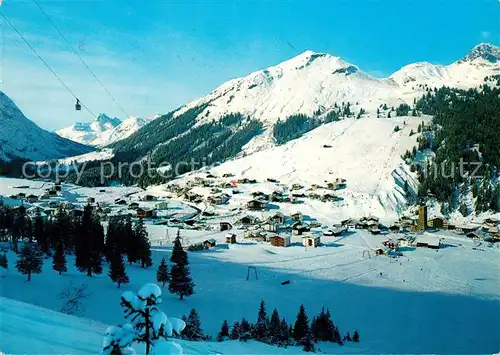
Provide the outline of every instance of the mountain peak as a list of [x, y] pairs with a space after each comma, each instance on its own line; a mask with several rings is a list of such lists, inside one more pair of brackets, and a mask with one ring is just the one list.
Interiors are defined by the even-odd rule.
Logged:
[[100, 113], [96, 119], [97, 122], [104, 125], [109, 124], [115, 127], [119, 125], [121, 122], [121, 120], [116, 117], [113, 117], [113, 118], [103, 113]]
[[467, 55], [462, 59], [458, 62], [471, 62], [477, 59], [482, 59], [486, 60], [491, 63], [495, 63], [500, 61], [500, 47], [489, 43], [481, 43], [469, 51]]

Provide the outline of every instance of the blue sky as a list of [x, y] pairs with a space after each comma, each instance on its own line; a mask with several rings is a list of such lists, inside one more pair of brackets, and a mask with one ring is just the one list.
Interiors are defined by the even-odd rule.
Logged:
[[[129, 115], [146, 117], [166, 112], [207, 93], [225, 81], [280, 62], [308, 50], [330, 53], [339, 56], [376, 76], [386, 76], [409, 63], [423, 60], [438, 64], [448, 64], [462, 57], [475, 45], [481, 42], [500, 43], [500, 0], [390, 0], [364, 1], [358, 0], [258, 1], [120, 0], [37, 0]], [[52, 130], [80, 121], [89, 121], [93, 117], [87, 112], [74, 110], [74, 99], [0, 17], [2, 42], [1, 55], [1, 89], [14, 100], [27, 116], [44, 128]], [[5, 0], [0, 9], [85, 104], [95, 113], [103, 112], [123, 118], [123, 114], [69, 49], [32, 0]]]

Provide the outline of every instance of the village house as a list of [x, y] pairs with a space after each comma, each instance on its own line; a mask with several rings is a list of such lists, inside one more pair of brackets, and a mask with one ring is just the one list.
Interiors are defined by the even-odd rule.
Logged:
[[483, 225], [488, 227], [488, 229], [492, 227], [498, 227], [496, 226], [500, 225], [500, 221], [494, 218], [488, 218], [483, 221]]
[[303, 218], [303, 216], [301, 212], [297, 212], [293, 214], [289, 217], [295, 221], [302, 222]]
[[202, 202], [203, 199], [202, 196], [191, 191], [189, 191], [184, 194], [184, 199], [185, 199], [190, 202], [199, 203], [197, 202]]
[[143, 201], [152, 201], [156, 200], [156, 197], [152, 195], [147, 194], [147, 196], [146, 194], [143, 198]]
[[434, 236], [430, 236], [422, 235], [423, 236], [418, 236], [415, 242], [417, 247], [424, 247], [434, 249], [439, 249], [441, 245], [440, 240]]
[[234, 177], [234, 174], [230, 173], [225, 173], [221, 176], [224, 178], [229, 178]]
[[272, 221], [267, 221], [261, 224], [260, 227], [265, 231], [278, 233], [279, 229], [277, 225], [274, 221], [270, 220]]
[[473, 240], [480, 240], [480, 236], [477, 233], [473, 232], [468, 232], [470, 233], [466, 233], [466, 237]]
[[276, 213], [270, 217], [270, 220], [274, 221], [276, 223], [281, 225], [285, 224], [286, 220], [286, 218], [284, 214], [280, 212], [278, 212]]
[[152, 218], [153, 216], [153, 210], [149, 209], [137, 208], [136, 211], [136, 216], [139, 218]]
[[49, 198], [52, 197], [58, 196], [57, 195], [57, 191], [52, 189], [50, 189], [49, 191], [48, 189], [48, 194]]
[[203, 245], [205, 249], [209, 249], [215, 247], [216, 245], [216, 240], [214, 239], [208, 239], [210, 240], [205, 240], [203, 243]]
[[118, 205], [125, 205], [127, 203], [126, 200], [119, 198], [117, 199], [115, 199], [114, 203]]
[[399, 245], [398, 245], [399, 243], [398, 242], [391, 239], [387, 239], [382, 242], [382, 245], [389, 248], [393, 250], [397, 250]]
[[275, 235], [270, 237], [269, 240], [272, 246], [279, 247], [286, 247], [290, 246], [291, 242], [291, 240], [290, 236]]
[[224, 231], [231, 230], [233, 227], [231, 223], [222, 221], [221, 223], [220, 221], [220, 231]]
[[23, 192], [21, 192], [17, 194], [17, 199], [24, 199], [26, 198], [26, 194]]
[[139, 207], [139, 203], [137, 202], [133, 202], [129, 204], [129, 209], [133, 210], [137, 210]]
[[38, 196], [31, 194], [27, 196], [26, 199], [28, 203], [34, 203], [38, 201]]
[[340, 236], [348, 230], [346, 228], [338, 227], [334, 227], [332, 230], [331, 228], [332, 236], [336, 236], [336, 237]]
[[226, 236], [226, 243], [229, 244], [236, 244], [237, 242], [236, 238], [236, 234], [232, 233], [228, 233]]
[[89, 203], [95, 203], [95, 198], [93, 197], [88, 197], [87, 199], [87, 203], [91, 204]]
[[291, 186], [291, 190], [293, 191], [296, 190], [300, 190], [304, 188], [305, 187], [297, 183], [295, 183]]
[[248, 215], [243, 217], [237, 222], [244, 226], [253, 225], [257, 223], [258, 222], [257, 218], [253, 216]]
[[267, 201], [255, 200], [256, 199], [249, 201], [246, 205], [248, 210], [264, 210], [268, 208], [268, 203]]
[[438, 229], [447, 229], [448, 227], [448, 222], [445, 218], [437, 216], [438, 217], [436, 217], [429, 219], [427, 223], [429, 227], [435, 228]]
[[384, 249], [380, 248], [376, 248], [378, 249], [374, 249], [375, 255], [383, 255], [385, 253]]
[[317, 247], [320, 245], [321, 241], [321, 240], [320, 236], [315, 236], [310, 235], [302, 237], [302, 245], [305, 247]]
[[307, 224], [303, 224], [300, 222], [295, 222], [292, 226], [292, 234], [297, 235], [301, 235], [306, 232], [309, 232], [310, 230], [309, 226], [305, 225]]
[[227, 203], [230, 199], [231, 198], [230, 195], [223, 193], [221, 194], [213, 195], [208, 197], [207, 200], [207, 202], [215, 205], [219, 205]]

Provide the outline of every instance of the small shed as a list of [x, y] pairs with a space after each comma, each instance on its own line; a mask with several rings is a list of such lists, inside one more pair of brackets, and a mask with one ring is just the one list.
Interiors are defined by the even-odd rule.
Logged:
[[233, 228], [231, 223], [227, 222], [222, 221], [224, 222], [220, 222], [220, 231], [224, 231], [231, 230]]
[[321, 241], [321, 240], [320, 236], [315, 236], [310, 235], [302, 237], [302, 245], [306, 247], [317, 247], [320, 245]]
[[276, 236], [272, 236], [269, 238], [271, 245], [278, 247], [286, 247], [290, 246], [291, 242], [291, 238], [290, 236], [274, 235]]
[[210, 240], [205, 240], [203, 243], [205, 249], [208, 249], [216, 246], [216, 240], [214, 239], [208, 239]]
[[237, 243], [236, 238], [236, 234], [232, 233], [228, 233], [226, 236], [226, 243], [229, 244], [233, 244]]

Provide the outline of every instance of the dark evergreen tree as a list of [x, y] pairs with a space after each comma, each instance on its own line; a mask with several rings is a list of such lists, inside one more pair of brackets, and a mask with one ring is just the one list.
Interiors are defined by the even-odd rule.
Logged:
[[41, 273], [43, 264], [43, 253], [38, 249], [36, 245], [29, 243], [25, 243], [21, 249], [16, 265], [17, 270], [23, 274], [23, 275], [27, 275], [27, 281], [31, 281], [31, 275]]
[[252, 328], [249, 322], [244, 318], [243, 318], [240, 323], [240, 340], [245, 341], [251, 338], [251, 328]]
[[308, 333], [302, 341], [303, 351], [308, 352], [315, 352], [315, 347], [312, 338], [311, 333]]
[[130, 264], [134, 263], [138, 261], [138, 244], [136, 240], [131, 218], [127, 216], [124, 223], [120, 225], [120, 234], [125, 242], [125, 252], [127, 255], [127, 260]]
[[162, 258], [161, 262], [158, 267], [156, 277], [157, 282], [161, 283], [163, 288], [165, 285], [170, 279], [168, 268], [165, 258]]
[[135, 237], [138, 243], [138, 261], [140, 261], [142, 268], [147, 267], [152, 267], [152, 262], [151, 255], [150, 244], [147, 231], [145, 227], [144, 222], [141, 217], [136, 224], [134, 229]]
[[264, 301], [262, 300], [260, 304], [257, 320], [256, 324], [253, 328], [253, 338], [258, 341], [265, 342], [267, 341], [268, 337], [268, 333], [269, 321], [266, 310]]
[[86, 272], [87, 276], [91, 277], [93, 273], [98, 274], [102, 274], [102, 254], [104, 250], [104, 231], [102, 226], [98, 217], [93, 215], [91, 206], [87, 205], [84, 209], [84, 213], [81, 222], [78, 227], [76, 237], [75, 260], [75, 264], [79, 271]]
[[297, 315], [297, 317], [293, 330], [293, 336], [295, 340], [299, 342], [305, 339], [305, 338], [310, 332], [309, 321], [305, 311], [305, 309], [303, 305], [301, 305], [299, 311]]
[[125, 284], [129, 283], [129, 278], [126, 272], [122, 254], [117, 249], [111, 257], [109, 269], [109, 276], [113, 282], [117, 283], [117, 287], [120, 288], [121, 284]]
[[183, 338], [187, 340], [194, 341], [199, 341], [205, 339], [203, 332], [201, 328], [201, 322], [197, 311], [193, 308], [190, 312], [189, 316], [186, 320], [186, 326], [182, 333]]
[[64, 244], [62, 240], [58, 243], [55, 252], [53, 255], [53, 270], [57, 271], [60, 276], [63, 272], [67, 272], [67, 268], [66, 264], [67, 264], [64, 247]]
[[238, 321], [236, 321], [233, 325], [231, 329], [231, 334], [230, 332], [229, 338], [232, 340], [238, 340], [240, 337], [240, 326]]
[[46, 230], [45, 229], [45, 225], [44, 221], [41, 216], [37, 216], [34, 223], [33, 228], [33, 236], [39, 248], [42, 252], [46, 254], [50, 254], [49, 243]]
[[227, 321], [228, 320], [224, 320], [221, 326], [221, 328], [217, 336], [217, 340], [218, 342], [222, 342], [223, 341], [229, 337], [229, 327]]
[[194, 295], [194, 287], [195, 285], [190, 276], [190, 273], [188, 265], [180, 264], [174, 264], [171, 269], [170, 275], [171, 277], [169, 284], [169, 292], [179, 295], [181, 300], [186, 296]]
[[355, 330], [353, 335], [352, 340], [354, 342], [359, 342], [360, 338], [359, 340], [359, 334], [357, 330]]
[[272, 344], [276, 344], [280, 343], [281, 331], [281, 322], [277, 309], [274, 309], [273, 311], [269, 322], [268, 331], [269, 342]]
[[172, 252], [170, 260], [171, 262], [176, 264], [187, 265], [188, 263], [188, 257], [186, 252], [183, 248], [182, 246], [180, 234], [180, 230], [178, 230], [177, 233], [175, 240], [174, 240]]

